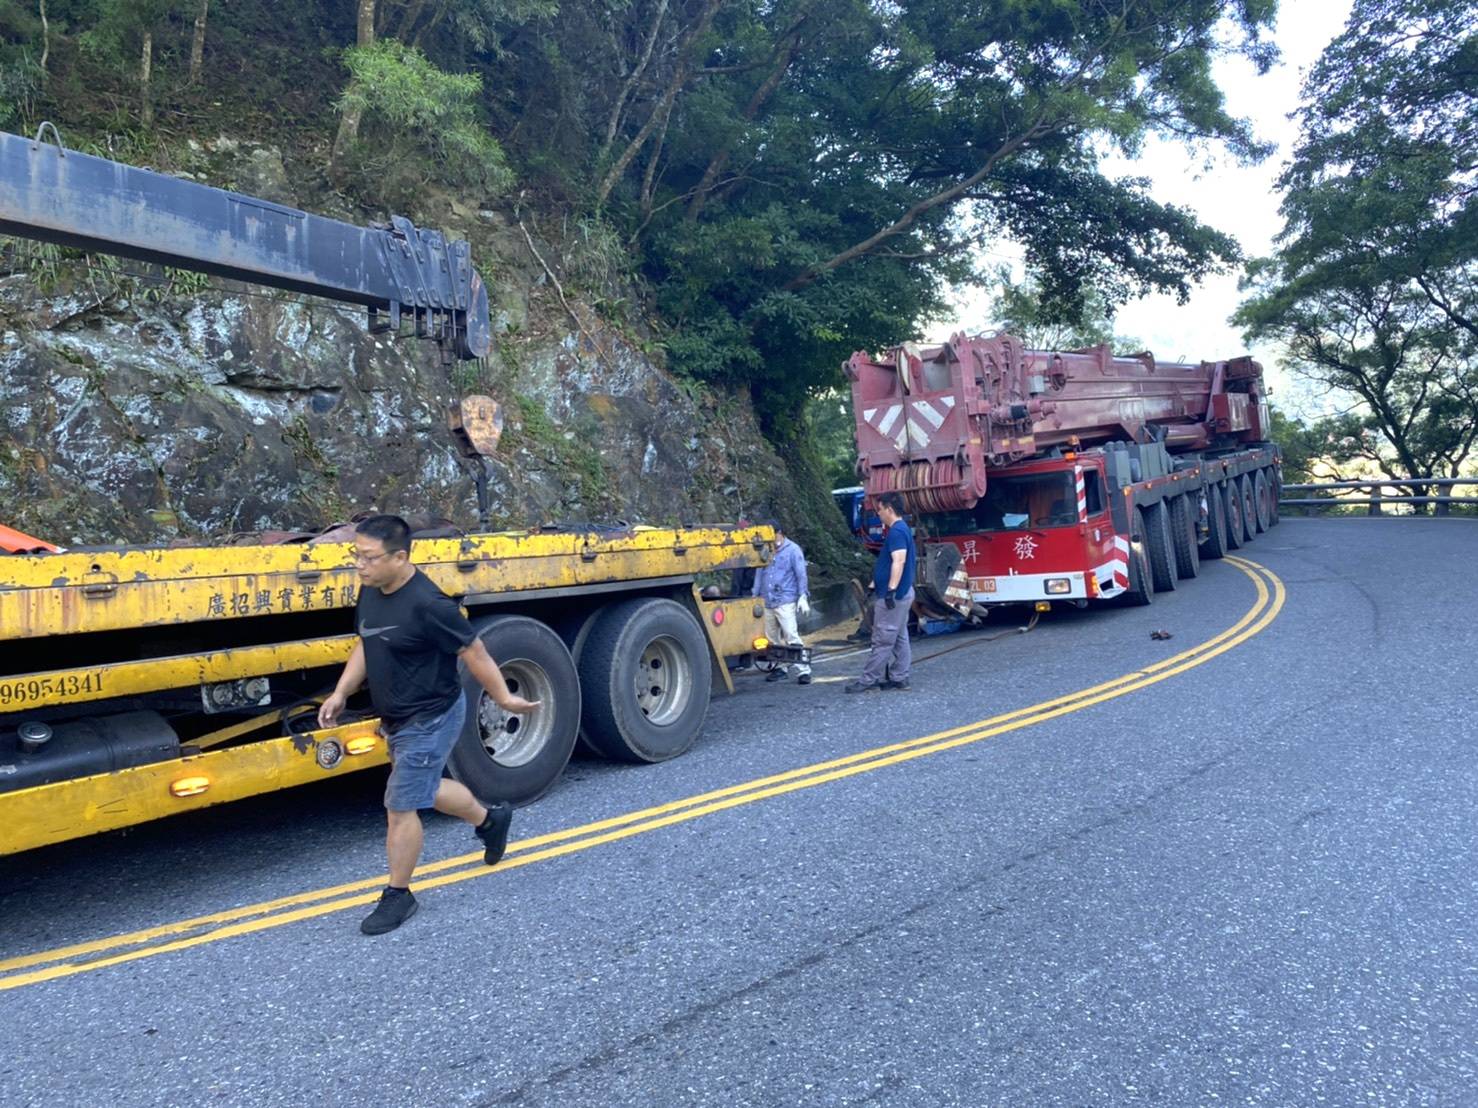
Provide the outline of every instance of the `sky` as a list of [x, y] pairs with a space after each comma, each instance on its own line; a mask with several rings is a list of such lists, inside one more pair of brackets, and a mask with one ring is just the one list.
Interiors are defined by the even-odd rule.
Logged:
[[[1343, 29], [1351, 0], [1283, 0], [1272, 37], [1283, 55], [1280, 63], [1261, 76], [1244, 58], [1222, 58], [1214, 70], [1230, 111], [1251, 121], [1257, 138], [1277, 144], [1278, 150], [1261, 163], [1245, 167], [1223, 152], [1195, 156], [1177, 142], [1151, 138], [1134, 161], [1118, 157], [1106, 160], [1104, 168], [1110, 176], [1141, 176], [1152, 180], [1151, 193], [1158, 200], [1192, 209], [1202, 221], [1236, 237], [1248, 258], [1269, 254], [1281, 225], [1275, 182], [1297, 139], [1297, 125], [1289, 116], [1298, 106], [1303, 76], [1332, 38]], [[1137, 338], [1162, 361], [1220, 360], [1248, 352], [1239, 329], [1227, 322], [1241, 300], [1237, 272], [1205, 279], [1194, 287], [1189, 302], [1180, 306], [1172, 295], [1154, 295], [1123, 305], [1115, 319], [1115, 331]], [[1309, 415], [1318, 405], [1280, 368], [1277, 349], [1264, 346], [1250, 350], [1263, 363], [1275, 403], [1296, 414]], [[977, 331], [988, 328], [992, 289], [974, 288], [958, 292], [956, 317], [933, 329], [931, 336], [938, 340], [957, 330]], [[994, 248], [993, 257], [1019, 260], [1019, 253], [1008, 246]]]

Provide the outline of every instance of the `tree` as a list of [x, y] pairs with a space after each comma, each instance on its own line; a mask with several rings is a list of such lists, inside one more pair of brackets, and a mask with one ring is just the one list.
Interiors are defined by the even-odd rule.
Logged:
[[0, 0], [0, 128], [18, 129], [33, 116], [32, 106], [45, 81], [50, 39], [50, 28], [44, 3], [36, 10], [18, 0]]
[[432, 178], [473, 192], [478, 201], [503, 191], [512, 179], [502, 149], [478, 118], [477, 105], [482, 79], [476, 74], [448, 74], [432, 64], [420, 50], [389, 39], [367, 47], [353, 47], [345, 56], [352, 78], [339, 103], [344, 118], [371, 123], [382, 128], [371, 153], [364, 154], [372, 191], [385, 202], [408, 200], [415, 187]]
[[137, 75], [140, 123], [146, 128], [154, 126], [154, 92], [155, 36], [161, 32], [170, 18], [178, 14], [182, 6], [179, 0], [100, 0], [97, 9], [97, 23], [82, 36], [83, 45], [99, 56], [120, 66], [128, 66], [130, 57], [137, 58]]
[[199, 6], [193, 27], [189, 65], [189, 77], [192, 83], [199, 79], [203, 65], [204, 49], [206, 38], [209, 0], [200, 0]]
[[1029, 280], [1013, 283], [1009, 270], [1003, 267], [998, 273], [1000, 288], [992, 303], [991, 318], [996, 327], [1021, 339], [1027, 349], [1048, 350], [1082, 349], [1107, 344], [1118, 353], [1142, 349], [1143, 344], [1133, 337], [1115, 333], [1113, 308], [1097, 289], [1087, 289], [1077, 305], [1059, 305], [1045, 298], [1036, 282]]
[[431, 176], [400, 165], [394, 154], [419, 147], [450, 159], [450, 172], [434, 174], [446, 182], [481, 188], [487, 193], [498, 192], [510, 178], [501, 146], [480, 120], [484, 88], [483, 73], [466, 71], [469, 57], [485, 65], [502, 57], [500, 33], [505, 28], [554, 13], [554, 0], [356, 0], [356, 43], [343, 56], [352, 78], [337, 102], [339, 121], [331, 153], [330, 171], [342, 184], [350, 155], [358, 153], [360, 127], [367, 111], [378, 111], [381, 121], [395, 131], [394, 151], [381, 147], [378, 170], [366, 179], [378, 181], [384, 168], [399, 169], [395, 176]]
[[1458, 475], [1478, 436], [1478, 209], [1473, 204], [1478, 155], [1478, 9], [1455, 0], [1357, 0], [1346, 27], [1310, 73], [1300, 114], [1301, 140], [1282, 179], [1284, 225], [1275, 255], [1248, 266], [1250, 297], [1236, 316], [1250, 338], [1280, 340], [1293, 370], [1355, 403], [1351, 416], [1380, 445], [1365, 450], [1391, 476]]
[[[340, 105], [340, 119], [332, 149], [330, 164], [331, 171], [337, 177], [342, 178], [344, 163], [349, 151], [357, 140], [365, 99], [363, 92], [351, 83]], [[366, 51], [373, 47], [375, 40], [376, 0], [356, 0], [356, 49]]]
[[[1097, 168], [1104, 142], [1131, 148], [1154, 129], [1258, 154], [1245, 126], [1227, 114], [1209, 71], [1214, 56], [1230, 50], [1269, 60], [1258, 33], [1272, 12], [1270, 3], [1227, 4], [1206, 0], [1135, 0], [1112, 9], [1029, 0], [1007, 6], [985, 0], [922, 0], [902, 6], [859, 0], [754, 0], [712, 6], [711, 0], [648, 0], [618, 11], [614, 3], [561, 13], [556, 91], [534, 133], [566, 143], [572, 115], [598, 134], [591, 203], [628, 230], [671, 333], [668, 345], [675, 368], [699, 378], [751, 388], [768, 429], [782, 438], [797, 425], [807, 392], [836, 382], [837, 367], [850, 350], [900, 341], [942, 310], [948, 285], [979, 278], [971, 247], [1004, 236], [1024, 243], [1031, 273], [1054, 301], [1078, 306], [1091, 288], [1113, 303], [1148, 289], [1187, 292], [1193, 278], [1237, 259], [1235, 243], [1181, 211], [1152, 201], [1145, 181], [1108, 180]], [[549, 65], [548, 39], [517, 52]]]

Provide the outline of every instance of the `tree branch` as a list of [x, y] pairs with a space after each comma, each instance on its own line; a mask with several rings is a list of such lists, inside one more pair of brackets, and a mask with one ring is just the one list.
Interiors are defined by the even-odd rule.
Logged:
[[[807, 17], [804, 13], [787, 32], [787, 37], [777, 48], [770, 73], [752, 95], [740, 117], [744, 124], [752, 123], [760, 110], [779, 86], [790, 66], [801, 40], [800, 31]], [[734, 138], [713, 155], [707, 166], [684, 217], [689, 222], [696, 221], [709, 197], [715, 181], [724, 170], [732, 154], [733, 145], [743, 130], [741, 126], [735, 130]]]
[[707, 0], [698, 20], [685, 36], [678, 53], [677, 65], [664, 93], [645, 124], [605, 175], [597, 188], [596, 209], [602, 208], [608, 197], [648, 139], [670, 111], [680, 91], [690, 78], [693, 66], [688, 54], [694, 44], [706, 34], [723, 0]]
[[668, 0], [660, 0], [657, 12], [643, 46], [638, 62], [622, 86], [613, 105], [607, 124], [605, 136], [596, 156], [596, 164], [600, 164], [608, 154], [613, 143], [627, 102], [642, 78], [651, 59], [659, 32], [667, 12]]

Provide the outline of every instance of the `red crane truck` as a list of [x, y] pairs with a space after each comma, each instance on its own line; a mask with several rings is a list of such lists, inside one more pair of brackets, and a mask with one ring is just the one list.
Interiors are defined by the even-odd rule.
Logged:
[[980, 605], [1077, 603], [1118, 597], [1138, 605], [1198, 574], [1201, 557], [1218, 558], [1276, 524], [1281, 479], [1279, 450], [1266, 439], [1270, 421], [1261, 366], [1249, 357], [1195, 364], [1159, 363], [1148, 353], [1115, 357], [1107, 346], [1075, 351], [1029, 351], [1012, 335], [961, 335], [935, 347], [906, 344], [879, 355], [856, 353], [844, 366], [853, 397], [861, 481], [871, 505], [886, 491], [900, 492], [923, 537], [958, 548], [973, 601]]

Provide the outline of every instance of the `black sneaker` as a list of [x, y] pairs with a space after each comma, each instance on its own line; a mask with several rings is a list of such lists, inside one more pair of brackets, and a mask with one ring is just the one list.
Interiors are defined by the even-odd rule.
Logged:
[[766, 682], [777, 682], [787, 679], [788, 673], [786, 670], [777, 668], [770, 671], [766, 678]]
[[475, 828], [475, 834], [485, 842], [484, 862], [490, 866], [496, 865], [503, 857], [506, 847], [513, 809], [511, 805], [504, 803], [491, 806], [487, 809], [487, 815], [482, 824]]
[[418, 903], [410, 891], [386, 888], [373, 912], [361, 922], [361, 931], [366, 935], [379, 935], [393, 931], [414, 915], [418, 908]]
[[908, 691], [912, 688], [910, 682], [906, 679], [902, 681], [897, 681], [889, 679], [883, 682], [881, 687], [886, 690]]
[[808, 673], [800, 675], [797, 679], [797, 683], [800, 685], [808, 685], [812, 683], [812, 675]]
[[873, 683], [864, 683], [859, 680], [847, 684], [844, 688], [844, 692], [848, 694], [855, 694], [876, 691], [882, 688], [881, 684]]

